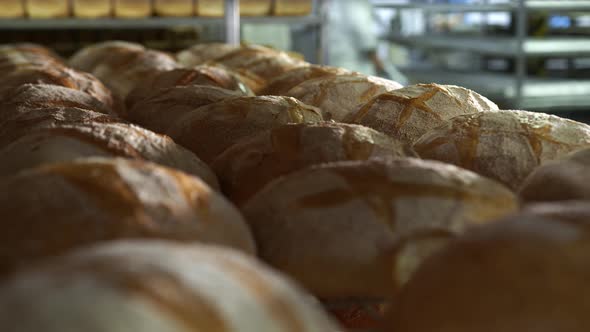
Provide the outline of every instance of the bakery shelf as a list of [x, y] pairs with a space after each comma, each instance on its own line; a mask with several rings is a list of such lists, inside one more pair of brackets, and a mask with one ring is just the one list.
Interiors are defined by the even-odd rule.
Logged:
[[[511, 56], [521, 53], [518, 39], [506, 37], [466, 37], [445, 35], [443, 36], [406, 36], [392, 35], [385, 38], [388, 40], [400, 44], [428, 48], [457, 49], [481, 53], [498, 55]], [[523, 51], [530, 56], [540, 56], [563, 55], [567, 56], [586, 55], [590, 54], [590, 39], [581, 37], [557, 37], [553, 38], [528, 38], [522, 43]]]
[[[491, 3], [484, 1], [483, 3], [465, 4], [443, 4], [421, 3], [418, 1], [402, 1], [380, 0], [373, 0], [371, 1], [376, 7], [383, 8], [410, 9], [421, 9], [434, 12], [474, 12], [497, 11], [510, 11], [518, 9], [518, 1], [510, 1]], [[590, 9], [590, 1], [580, 0], [528, 0], [523, 3], [525, 8], [539, 10], [569, 10]]]
[[444, 84], [457, 84], [481, 93], [501, 103], [505, 103], [516, 108], [535, 110], [544, 110], [549, 109], [553, 111], [568, 110], [590, 110], [590, 79], [585, 80], [538, 78], [528, 77], [522, 86], [522, 95], [519, 101], [515, 101], [518, 93], [513, 75], [505, 74], [480, 72], [476, 73], [468, 72], [461, 72], [431, 68], [406, 68], [401, 71], [408, 76], [412, 82], [434, 82]]

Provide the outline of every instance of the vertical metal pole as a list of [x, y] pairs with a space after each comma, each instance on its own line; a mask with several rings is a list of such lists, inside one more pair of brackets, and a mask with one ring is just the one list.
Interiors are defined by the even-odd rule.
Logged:
[[226, 43], [234, 45], [238, 45], [240, 42], [240, 7], [239, 0], [225, 0], [224, 10], [225, 16], [225, 38]]
[[528, 37], [528, 31], [527, 13], [525, 0], [519, 0], [518, 3], [517, 12], [515, 16], [516, 22], [517, 53], [515, 59], [516, 63], [515, 74], [516, 74], [515, 95], [515, 103], [519, 109], [522, 106], [524, 85], [527, 77], [527, 56], [525, 48], [525, 43]]

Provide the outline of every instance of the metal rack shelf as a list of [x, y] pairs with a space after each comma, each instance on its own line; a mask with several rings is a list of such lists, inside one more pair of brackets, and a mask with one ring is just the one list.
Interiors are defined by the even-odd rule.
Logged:
[[[420, 3], [417, 1], [403, 1], [381, 0], [372, 0], [371, 2], [379, 8], [414, 9], [419, 9], [436, 12], [475, 12], [498, 11], [508, 11], [517, 10], [519, 6], [518, 1], [508, 1], [500, 3], [490, 3], [484, 0], [483, 3], [465, 4], [442, 4]], [[529, 9], [542, 10], [557, 10], [555, 11], [566, 10], [590, 9], [590, 1], [582, 0], [528, 0], [524, 2], [524, 6]]]

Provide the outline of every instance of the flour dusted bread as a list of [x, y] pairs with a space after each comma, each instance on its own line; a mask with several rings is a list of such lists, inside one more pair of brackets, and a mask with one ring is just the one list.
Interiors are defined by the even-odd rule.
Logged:
[[590, 200], [590, 147], [572, 153], [562, 158], [544, 163], [533, 171], [526, 179], [520, 189], [520, 197], [527, 202], [559, 201], [576, 200]]
[[37, 18], [41, 19], [50, 18], [66, 17], [70, 15], [69, 6], [69, 0], [24, 0], [27, 15], [32, 18]]
[[170, 127], [167, 133], [179, 143], [195, 153], [200, 158], [207, 163], [211, 163], [215, 157], [231, 146], [239, 142], [248, 136], [289, 123], [310, 123], [322, 121], [322, 117], [318, 109], [304, 104], [293, 98], [273, 96], [261, 96], [257, 97], [241, 97], [228, 99], [201, 107], [189, 112], [177, 120], [174, 126]]
[[125, 238], [159, 238], [190, 242], [200, 242], [213, 243], [233, 247], [249, 253], [254, 253], [254, 245], [250, 233], [239, 212], [219, 194], [212, 190], [200, 179], [172, 169], [145, 162], [122, 159], [91, 159], [72, 162], [52, 164], [2, 178], [0, 182], [0, 210], [3, 226], [7, 228], [0, 236], [4, 246], [0, 271], [4, 272], [32, 261], [63, 253], [78, 247], [109, 240]]
[[0, 290], [0, 314], [3, 318], [3, 331], [31, 332], [35, 331], [62, 332], [65, 325], [76, 331], [111, 332], [140, 331], [146, 332], [227, 331], [261, 332], [270, 331], [326, 332], [338, 330], [315, 301], [290, 281], [252, 258], [235, 251], [212, 246], [184, 245], [155, 241], [120, 241], [109, 244], [92, 246], [22, 273], [4, 284]]
[[363, 126], [322, 122], [307, 124], [291, 124], [283, 125], [246, 139], [229, 148], [216, 158], [212, 165], [216, 174], [220, 177], [224, 193], [239, 205], [243, 204], [253, 195], [274, 179], [310, 166], [330, 162], [349, 160], [365, 160], [378, 157], [397, 157], [416, 156], [415, 152], [408, 146], [383, 134]]
[[154, 11], [156, 15], [163, 16], [174, 16], [172, 17], [192, 16], [195, 12], [195, 0], [154, 0]]
[[451, 332], [490, 332], [551, 331], [580, 332], [590, 330], [590, 322], [587, 315], [590, 305], [586, 300], [590, 294], [590, 289], [587, 281], [590, 276], [590, 241], [588, 219], [576, 221], [564, 221], [548, 216], [521, 215], [471, 231], [454, 241], [441, 251], [425, 261], [396, 298], [389, 323], [385, 331], [406, 332], [430, 331]]
[[290, 70], [279, 76], [271, 80], [268, 83], [260, 93], [262, 95], [283, 95], [285, 94], [294, 87], [303, 82], [309, 80], [322, 77], [341, 75], [350, 75], [352, 72], [343, 68], [317, 65], [306, 66], [300, 67]]
[[514, 189], [518, 188], [534, 168], [547, 161], [558, 158], [570, 152], [590, 145], [590, 126], [548, 114], [507, 110], [495, 112], [485, 112], [454, 117], [445, 124], [431, 130], [415, 143], [414, 148], [422, 158], [433, 159], [451, 163], [499, 181]]
[[10, 144], [0, 149], [0, 159], [5, 161], [0, 166], [0, 175], [13, 174], [21, 170], [51, 163], [64, 162], [86, 157], [123, 157], [154, 162], [166, 166], [197, 176], [214, 189], [218, 189], [218, 183], [215, 175], [209, 168], [192, 153], [173, 142], [169, 137], [157, 134], [136, 126], [120, 123], [106, 123], [89, 122], [85, 123], [63, 124], [32, 130]]
[[111, 0], [72, 0], [72, 4], [73, 12], [75, 17], [84, 18], [88, 18], [107, 17], [111, 15], [113, 9]]
[[318, 107], [322, 110], [325, 119], [329, 120], [342, 121], [350, 114], [362, 105], [370, 101], [373, 97], [386, 92], [398, 89], [402, 87], [399, 83], [377, 77], [350, 74], [346, 75], [327, 76], [305, 81], [293, 88], [285, 94], [296, 98], [307, 104]]
[[475, 92], [458, 86], [450, 85], [426, 84], [416, 84], [378, 95], [343, 120], [345, 122], [361, 124], [377, 130], [410, 144], [414, 142], [431, 129], [443, 124], [452, 117], [459, 115], [498, 110], [497, 105]]
[[191, 69], [185, 68], [180, 68], [168, 71], [165, 71], [138, 83], [134, 89], [130, 92], [126, 98], [126, 104], [129, 109], [136, 103], [142, 99], [153, 95], [163, 89], [177, 86], [200, 85], [212, 86], [239, 92], [245, 95], [253, 95], [252, 91], [234, 74], [231, 71], [218, 67], [203, 65]]
[[240, 92], [209, 86], [204, 86], [190, 85], [188, 86], [178, 86], [154, 91], [136, 103], [126, 112], [125, 116], [128, 120], [138, 124], [159, 133], [167, 133], [172, 126], [176, 125], [184, 115], [200, 107], [225, 100], [245, 96]]
[[[244, 206], [243, 210], [256, 238], [262, 258], [294, 277], [314, 293], [323, 298], [380, 298], [389, 295], [407, 280], [420, 257], [413, 256], [410, 246], [423, 240], [426, 255], [429, 240], [444, 239], [462, 231], [470, 225], [484, 223], [514, 211], [517, 207], [517, 200], [510, 191], [497, 183], [451, 165], [411, 158], [397, 159], [339, 162], [308, 168], [273, 181], [257, 194]], [[405, 243], [400, 242], [402, 237], [409, 237]], [[416, 234], [416, 242], [412, 242], [412, 234]]]
[[287, 16], [308, 15], [312, 13], [313, 7], [312, 0], [274, 0], [274, 14], [280, 16]]
[[0, 18], [20, 18], [25, 16], [25, 12], [24, 5], [23, 1], [19, 0], [0, 0], [0, 8], [2, 8], [2, 11], [0, 11]]
[[152, 0], [113, 0], [114, 11], [115, 17], [126, 18], [138, 18], [151, 16], [153, 10], [152, 5]]

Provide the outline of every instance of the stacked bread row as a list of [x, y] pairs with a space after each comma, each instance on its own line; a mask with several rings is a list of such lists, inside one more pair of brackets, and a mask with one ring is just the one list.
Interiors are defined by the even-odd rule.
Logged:
[[[80, 18], [116, 17], [125, 18], [135, 18], [148, 17], [153, 15], [173, 17], [206, 16], [224, 16], [224, 0], [0, 0], [0, 7], [4, 10], [0, 13], [0, 17], [11, 18], [23, 17], [27, 16], [33, 18], [56, 18], [73, 16]], [[312, 0], [241, 0], [240, 5], [240, 14], [246, 16], [258, 16], [275, 15], [280, 16], [307, 15], [312, 12]]]

